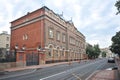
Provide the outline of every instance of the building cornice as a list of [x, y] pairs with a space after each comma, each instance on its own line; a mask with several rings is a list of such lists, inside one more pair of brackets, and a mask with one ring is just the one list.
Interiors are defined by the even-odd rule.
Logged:
[[[75, 35], [79, 36], [85, 39], [85, 36], [81, 32], [79, 32], [76, 27], [63, 19], [61, 19], [61, 17], [53, 12], [53, 11], [46, 7], [43, 7], [37, 10], [36, 11], [40, 10], [40, 9], [44, 9], [45, 10], [45, 13], [35, 18], [34, 19], [28, 20], [22, 23], [15, 26], [11, 26], [11, 30], [14, 30], [18, 28], [20, 28], [26, 25], [33, 23], [40, 20], [39, 20], [46, 19], [56, 24], [56, 25], [59, 25], [59, 27], [64, 28], [64, 29], [67, 29], [74, 33]], [[71, 29], [68, 28], [70, 27], [74, 29], [71, 31]], [[46, 11], [45, 9], [47, 9]], [[49, 10], [47, 11], [47, 10]], [[22, 18], [23, 18], [24, 16]], [[35, 12], [35, 11], [34, 12]], [[20, 18], [19, 18], [20, 19]], [[16, 20], [15, 21], [16, 21]], [[14, 21], [13, 21], [14, 22]]]

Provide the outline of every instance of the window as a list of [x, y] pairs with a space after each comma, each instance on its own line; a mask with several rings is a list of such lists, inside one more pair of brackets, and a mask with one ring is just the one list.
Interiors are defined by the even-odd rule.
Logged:
[[59, 47], [56, 52], [57, 52], [57, 57], [60, 57]]
[[52, 53], [52, 49], [49, 49], [48, 55], [51, 56], [52, 56], [51, 53]]
[[23, 35], [23, 40], [27, 40], [28, 39], [28, 35], [26, 34]]
[[9, 41], [9, 37], [7, 37], [6, 40]]
[[76, 40], [76, 46], [79, 46], [79, 41]]
[[66, 35], [64, 33], [62, 36], [62, 41], [65, 42], [66, 42]]
[[49, 38], [53, 38], [53, 29], [49, 29]]
[[9, 44], [6, 44], [6, 48], [9, 48]]
[[76, 45], [75, 44], [75, 39], [71, 37], [69, 38], [70, 40], [70, 44]]
[[56, 34], [56, 39], [60, 41], [60, 32], [57, 31]]
[[62, 51], [62, 56], [64, 56], [65, 58], [64, 48]]

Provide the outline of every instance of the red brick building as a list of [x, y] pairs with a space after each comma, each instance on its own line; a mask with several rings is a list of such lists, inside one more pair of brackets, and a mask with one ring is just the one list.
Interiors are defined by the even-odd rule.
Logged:
[[85, 36], [77, 30], [73, 23], [69, 21], [65, 21], [61, 16], [55, 13], [51, 10], [45, 6], [33, 12], [29, 13], [26, 13], [28, 14], [24, 16], [11, 22], [11, 50], [15, 51], [16, 57], [17, 62], [21, 62], [20, 61], [24, 62], [25, 65], [35, 65], [48, 63], [66, 61], [71, 61], [83, 59], [85, 58]]

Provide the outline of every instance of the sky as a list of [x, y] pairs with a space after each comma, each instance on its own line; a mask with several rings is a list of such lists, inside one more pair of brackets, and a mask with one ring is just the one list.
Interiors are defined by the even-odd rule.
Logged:
[[112, 35], [113, 37], [116, 33], [116, 32], [120, 31], [120, 15], [116, 15], [117, 10], [115, 6], [114, 7], [116, 0], [0, 0], [0, 33], [2, 33], [2, 31], [8, 31], [9, 35], [10, 33], [10, 22], [27, 14], [27, 12], [31, 12], [40, 8], [43, 6], [46, 6], [53, 11], [58, 14], [63, 14], [64, 19], [67, 21], [72, 19], [73, 22], [75, 26], [86, 38], [86, 42], [92, 44], [90, 45], [99, 44], [100, 48], [105, 48], [110, 46], [112, 42], [111, 41]]

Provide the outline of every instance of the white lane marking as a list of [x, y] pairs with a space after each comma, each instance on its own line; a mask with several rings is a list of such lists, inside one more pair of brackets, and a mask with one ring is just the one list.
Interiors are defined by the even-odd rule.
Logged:
[[90, 75], [90, 76], [85, 79], [85, 80], [89, 80], [93, 75], [99, 71], [99, 70], [95, 71]]
[[24, 75], [30, 74], [36, 71], [38, 69], [34, 69], [33, 71], [25, 73], [13, 75], [1, 77], [0, 79], [4, 79], [9, 78], [16, 77]]
[[78, 79], [76, 80], [81, 80], [81, 78], [75, 74], [74, 73], [72, 75], [76, 78]]
[[57, 74], [53, 75], [40, 79], [41, 80], [47, 79], [53, 77], [61, 74], [66, 73], [66, 71], [62, 71], [64, 72], [61, 72]]
[[100, 61], [93, 62], [88, 64], [86, 64], [80, 67], [70, 69], [56, 74], [43, 78], [39, 79], [42, 80], [44, 80], [50, 78], [61, 74], [64, 73], [73, 72], [71, 71], [75, 70], [86, 67], [93, 64], [98, 63], [104, 60], [100, 60]]

